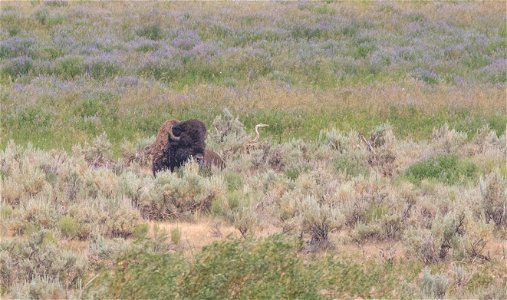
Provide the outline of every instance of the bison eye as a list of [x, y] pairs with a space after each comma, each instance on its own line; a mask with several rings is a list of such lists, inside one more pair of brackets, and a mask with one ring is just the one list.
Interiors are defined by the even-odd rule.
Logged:
[[182, 130], [181, 126], [177, 125], [175, 126], [173, 126], [172, 130], [173, 134], [177, 136], [181, 135], [182, 131]]

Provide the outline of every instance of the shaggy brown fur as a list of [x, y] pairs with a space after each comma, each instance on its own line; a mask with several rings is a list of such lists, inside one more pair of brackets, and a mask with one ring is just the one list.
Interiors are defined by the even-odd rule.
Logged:
[[211, 150], [205, 150], [204, 155], [204, 162], [205, 166], [209, 169], [213, 166], [217, 167], [221, 169], [225, 168], [225, 164], [222, 158], [215, 152]]
[[[149, 154], [153, 157], [152, 171], [154, 175], [159, 171], [166, 169], [174, 169], [174, 162], [170, 162], [171, 159], [175, 160], [174, 155], [176, 153], [171, 153], [171, 147], [173, 151], [181, 144], [186, 145], [191, 144], [195, 144], [195, 142], [181, 140], [180, 142], [170, 141], [169, 136], [170, 131], [173, 130], [173, 126], [179, 123], [183, 124], [187, 123], [191, 127], [196, 127], [192, 125], [193, 120], [180, 123], [178, 120], [169, 120], [164, 122], [160, 128], [155, 141], [149, 148]], [[204, 149], [204, 164], [209, 170], [213, 166], [217, 167], [221, 169], [225, 168], [225, 164], [221, 157], [216, 153], [210, 150]], [[183, 128], [182, 131], [188, 131], [188, 129]], [[200, 146], [204, 148], [204, 143]]]
[[155, 141], [150, 147], [149, 154], [153, 157], [152, 169], [154, 176], [157, 171], [163, 169], [167, 164], [165, 156], [164, 158], [164, 153], [168, 144], [169, 140], [169, 133], [172, 129], [173, 126], [180, 122], [177, 120], [166, 120], [160, 128]]

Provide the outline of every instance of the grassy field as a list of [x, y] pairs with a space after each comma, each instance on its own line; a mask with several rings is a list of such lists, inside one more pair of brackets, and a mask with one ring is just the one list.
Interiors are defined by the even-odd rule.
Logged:
[[[506, 144], [507, 21], [504, 2], [424, 2], [212, 3], [30, 2], [0, 2], [0, 167], [1, 189], [0, 214], [0, 298], [61, 298], [276, 299], [393, 298], [506, 298], [507, 179]], [[143, 150], [151, 143], [165, 119], [201, 119], [208, 127], [207, 147], [221, 154], [228, 166], [223, 170], [201, 170], [194, 162], [175, 172], [151, 176], [151, 161]], [[253, 127], [264, 122], [259, 145], [247, 153], [242, 148], [253, 136]]]
[[174, 3], [140, 4], [71, 4], [56, 2], [45, 4], [28, 2], [2, 4], [0, 57], [1, 61], [2, 147], [11, 139], [47, 149], [63, 147], [68, 150], [76, 143], [82, 143], [105, 131], [116, 146], [124, 139], [131, 141], [154, 135], [162, 121], [171, 118], [200, 118], [208, 124], [226, 107], [239, 116], [249, 130], [259, 121], [272, 125], [264, 134], [279, 142], [297, 138], [315, 140], [320, 130], [332, 127], [367, 131], [381, 123], [391, 123], [397, 135], [417, 139], [428, 138], [433, 128], [447, 122], [450, 126], [471, 134], [487, 124], [500, 135], [505, 127], [506, 36], [505, 17], [502, 2], [461, 4], [455, 3], [366, 3], [274, 4], [259, 3], [237, 4], [190, 4]]

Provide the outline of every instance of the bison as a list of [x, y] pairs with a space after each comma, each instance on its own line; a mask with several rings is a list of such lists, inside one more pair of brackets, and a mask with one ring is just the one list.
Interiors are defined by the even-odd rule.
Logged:
[[179, 122], [176, 120], [169, 120], [164, 122], [160, 128], [157, 136], [155, 141], [149, 148], [148, 154], [152, 156], [152, 169], [154, 176], [156, 172], [169, 168], [168, 167], [168, 163], [167, 158], [164, 154], [169, 141], [169, 134], [172, 130], [173, 126]]
[[213, 165], [221, 169], [225, 168], [225, 163], [221, 157], [218, 154], [211, 150], [205, 149], [204, 156], [204, 165], [209, 169], [211, 169]]
[[181, 166], [192, 157], [200, 164], [209, 168], [213, 165], [222, 168], [226, 166], [218, 154], [210, 150], [205, 150], [205, 141], [207, 134], [206, 127], [201, 121], [195, 120], [184, 121], [180, 122], [176, 120], [170, 120], [163, 123], [160, 129], [155, 142], [151, 145], [151, 152], [153, 159], [152, 170], [154, 175], [160, 171], [168, 169], [172, 171]]

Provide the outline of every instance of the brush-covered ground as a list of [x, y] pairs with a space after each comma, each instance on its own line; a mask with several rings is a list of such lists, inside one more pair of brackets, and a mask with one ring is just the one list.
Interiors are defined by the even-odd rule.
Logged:
[[221, 154], [227, 165], [225, 169], [206, 170], [191, 161], [176, 173], [163, 172], [153, 177], [144, 149], [153, 138], [122, 145], [122, 157], [115, 159], [106, 134], [87, 144], [74, 146], [72, 151], [56, 150], [46, 151], [10, 143], [1, 154], [0, 168], [2, 183], [0, 266], [2, 292], [6, 297], [79, 298], [318, 298], [369, 297], [383, 298], [418, 297], [505, 298], [506, 257], [506, 140], [485, 126], [472, 138], [443, 126], [434, 130], [430, 140], [396, 140], [390, 125], [381, 125], [365, 137], [354, 131], [346, 133], [335, 130], [322, 131], [318, 141], [308, 142], [299, 139], [277, 144], [263, 141], [245, 153], [243, 145], [251, 138], [237, 118], [226, 111], [214, 120], [208, 139], [208, 147]]
[[[218, 298], [467, 298], [506, 299], [507, 166], [505, 87], [507, 62], [505, 2], [458, 3], [334, 2], [308, 3], [79, 3], [32, 1], [0, 3], [0, 166], [1, 188], [0, 215], [0, 297], [5, 298]], [[226, 169], [203, 170], [191, 162], [177, 172], [152, 175], [146, 150], [165, 119], [202, 119], [209, 128], [207, 146], [225, 158]], [[244, 148], [257, 122], [271, 125], [261, 129], [261, 141], [247, 152]]]

